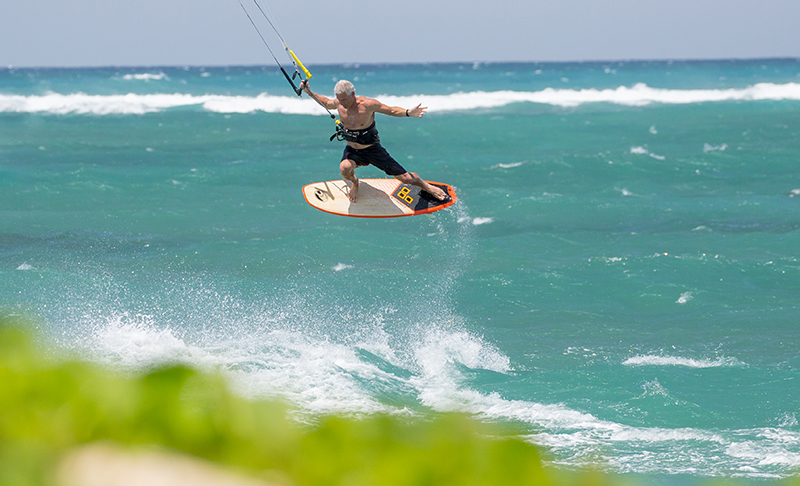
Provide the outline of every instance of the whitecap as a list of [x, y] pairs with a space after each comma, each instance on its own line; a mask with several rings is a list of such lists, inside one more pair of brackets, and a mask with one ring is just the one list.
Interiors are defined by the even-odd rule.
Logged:
[[706, 153], [714, 151], [723, 151], [727, 149], [728, 148], [727, 144], [724, 143], [720, 145], [716, 146], [706, 143], [705, 143], [703, 148], [703, 152]]
[[513, 163], [499, 163], [491, 168], [507, 169], [519, 167], [525, 164], [525, 162], [517, 162]]
[[[783, 428], [788, 427], [794, 427], [798, 425], [798, 421], [795, 412], [787, 412], [778, 417], [778, 425]], [[789, 440], [796, 442], [800, 442], [797, 438], [793, 437]]]
[[490, 217], [477, 217], [472, 220], [472, 224], [476, 226], [486, 224], [493, 223], [494, 219]]
[[667, 157], [650, 152], [645, 147], [639, 146], [635, 146], [630, 148], [630, 153], [637, 155], [647, 155], [652, 158], [664, 161]]
[[152, 73], [128, 74], [123, 76], [122, 79], [127, 80], [140, 80], [144, 81], [159, 80], [169, 80], [169, 77], [165, 73], [162, 72], [154, 74]]
[[680, 357], [657, 355], [639, 355], [627, 359], [622, 364], [628, 366], [683, 366], [693, 368], [709, 368], [739, 366], [743, 366], [745, 364], [735, 358], [721, 357], [714, 359], [697, 359]]

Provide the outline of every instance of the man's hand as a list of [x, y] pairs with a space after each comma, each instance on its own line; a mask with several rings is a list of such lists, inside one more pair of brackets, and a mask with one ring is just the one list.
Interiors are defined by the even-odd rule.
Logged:
[[409, 110], [408, 111], [408, 116], [421, 118], [427, 111], [427, 107], [422, 107], [421, 104], [420, 104], [415, 107]]

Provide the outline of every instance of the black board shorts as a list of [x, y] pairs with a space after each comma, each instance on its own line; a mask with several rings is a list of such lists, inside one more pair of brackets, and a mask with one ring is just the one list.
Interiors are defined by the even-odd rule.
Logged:
[[348, 159], [354, 161], [358, 167], [362, 166], [373, 165], [383, 171], [388, 175], [395, 176], [403, 174], [407, 172], [381, 145], [376, 143], [363, 149], [356, 149], [346, 144], [341, 161]]

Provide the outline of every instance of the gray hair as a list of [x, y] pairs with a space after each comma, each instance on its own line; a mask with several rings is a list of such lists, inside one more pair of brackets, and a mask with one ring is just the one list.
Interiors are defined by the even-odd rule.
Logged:
[[355, 90], [354, 85], [350, 81], [342, 79], [338, 81], [335, 86], [334, 92], [337, 97], [339, 94], [354, 94]]

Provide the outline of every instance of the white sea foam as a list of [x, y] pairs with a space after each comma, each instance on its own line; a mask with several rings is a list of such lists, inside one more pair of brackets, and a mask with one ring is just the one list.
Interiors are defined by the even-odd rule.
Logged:
[[500, 163], [496, 165], [492, 166], [492, 168], [507, 169], [519, 167], [525, 164], [525, 162], [516, 162], [514, 163]]
[[735, 358], [725, 357], [721, 357], [713, 359], [696, 359], [679, 357], [656, 355], [639, 355], [627, 359], [621, 364], [629, 366], [684, 366], [694, 368], [709, 368], [738, 366], [742, 366], [745, 364]]
[[663, 160], [667, 158], [664, 156], [649, 152], [645, 147], [639, 146], [635, 146], [630, 148], [630, 153], [637, 155], [647, 155], [653, 158], [659, 160]]
[[[673, 104], [686, 104], [708, 102], [735, 101], [788, 100], [800, 100], [800, 83], [790, 83], [779, 85], [771, 83], [760, 83], [747, 88], [722, 90], [708, 89], [685, 90], [652, 88], [640, 82], [632, 87], [622, 86], [612, 89], [583, 89], [579, 90], [547, 88], [541, 91], [531, 92], [506, 91], [459, 93], [441, 96], [423, 95], [411, 97], [417, 99], [432, 110], [441, 111], [501, 107], [512, 103], [527, 102], [547, 104], [565, 107], [574, 107], [586, 103], [610, 103], [631, 106], [644, 106], [652, 103]], [[400, 97], [382, 96], [389, 104], [401, 104], [412, 100], [408, 98]]]
[[724, 143], [720, 145], [716, 146], [706, 143], [705, 143], [703, 148], [703, 152], [706, 153], [714, 151], [723, 151], [727, 149], [728, 148], [727, 144]]
[[0, 95], [0, 112], [67, 114], [120, 115], [138, 115], [162, 111], [169, 109], [195, 106], [204, 110], [221, 113], [250, 113], [256, 111], [279, 113], [315, 115], [321, 110], [313, 101], [263, 94], [255, 97], [212, 95], [197, 96], [186, 94], [160, 94], [92, 95], [80, 93], [66, 95], [55, 93], [49, 93], [40, 96]]
[[[356, 347], [310, 337], [301, 332], [276, 329], [263, 336], [260, 347], [253, 343], [242, 343], [240, 363], [231, 362], [227, 365], [239, 391], [248, 396], [256, 398], [279, 398], [290, 401], [303, 410], [316, 414], [397, 412], [397, 408], [381, 403], [371, 395], [370, 390], [363, 387], [363, 383], [378, 383], [385, 387], [390, 386], [401, 387], [402, 383], [395, 377], [361, 358]], [[372, 345], [373, 350], [380, 349], [381, 345]]]
[[17, 270], [21, 270], [23, 271], [28, 270], [32, 270], [33, 268], [32, 266], [26, 263], [23, 263], [17, 267]]
[[503, 373], [510, 371], [510, 359], [500, 351], [479, 338], [464, 331], [446, 331], [439, 329], [432, 329], [425, 333], [421, 346], [417, 349], [415, 361], [422, 369], [424, 375], [439, 377], [450, 376], [444, 369], [454, 363], [458, 363], [473, 369], [483, 369]]
[[353, 413], [393, 412], [393, 407], [382, 405], [358, 385], [364, 381], [385, 380], [393, 378], [372, 364], [363, 361], [358, 355], [356, 348], [324, 339], [316, 339], [301, 332], [283, 329], [266, 330], [258, 336], [244, 334], [237, 336], [185, 336], [159, 324], [154, 317], [138, 315], [133, 316], [123, 313], [95, 326], [93, 333], [83, 344], [94, 359], [123, 370], [135, 371], [165, 364], [183, 364], [204, 369], [226, 371], [239, 393], [254, 398], [278, 398], [290, 401], [302, 409], [315, 414], [340, 412]]
[[[767, 442], [754, 440], [744, 440], [744, 441], [732, 443], [726, 449], [726, 454], [739, 459], [743, 459], [755, 463], [760, 466], [782, 466], [792, 468], [800, 467], [800, 453], [790, 450], [782, 444], [771, 441]], [[796, 441], [796, 435], [792, 434]]]
[[[588, 103], [609, 103], [630, 106], [643, 106], [654, 103], [671, 104], [684, 104], [727, 101], [800, 100], [800, 83], [775, 84], [763, 82], [747, 88], [720, 90], [708, 89], [686, 90], [652, 88], [640, 83], [632, 87], [622, 86], [611, 89], [559, 89], [549, 88], [539, 91], [527, 92], [523, 91], [463, 92], [444, 95], [424, 95], [402, 96], [380, 95], [376, 96], [387, 104], [404, 106], [421, 103], [429, 107], [431, 113], [440, 112], [491, 109], [517, 103], [537, 103], [565, 107], [574, 107]], [[18, 95], [0, 94], [0, 112], [75, 114], [140, 114], [180, 107], [195, 106], [208, 111], [223, 113], [243, 113], [262, 112], [307, 115], [327, 115], [312, 99], [284, 96], [275, 96], [264, 93], [254, 96], [167, 94], [144, 94], [106, 95], [47, 93], [43, 95]], [[131, 79], [155, 80], [167, 78], [157, 74], [131, 74]]]
[[207, 365], [210, 357], [204, 350], [188, 345], [182, 338], [175, 336], [170, 329], [157, 329], [153, 324], [152, 316], [137, 315], [133, 316], [123, 313], [109, 317], [106, 324], [99, 326], [88, 342], [94, 355], [102, 361], [125, 370], [135, 370], [165, 363], [200, 365]]
[[493, 222], [493, 218], [489, 217], [477, 217], [472, 220], [472, 224], [476, 226], [481, 225], [488, 224]]
[[165, 73], [162, 72], [154, 74], [152, 73], [130, 74], [124, 75], [121, 79], [128, 80], [141, 80], [145, 81], [158, 80], [169, 80], [169, 77]]

